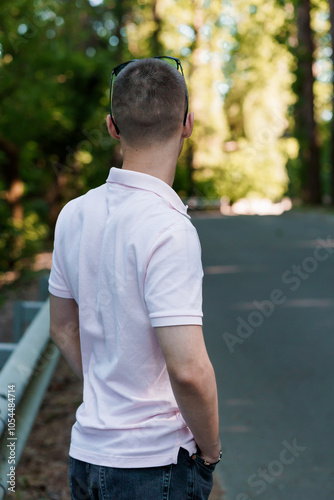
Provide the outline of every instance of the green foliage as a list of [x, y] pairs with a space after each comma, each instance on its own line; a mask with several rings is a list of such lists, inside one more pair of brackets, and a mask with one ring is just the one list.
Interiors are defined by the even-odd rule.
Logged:
[[0, 219], [1, 223], [0, 242], [0, 272], [7, 270], [8, 265], [9, 261], [8, 248], [8, 244], [10, 240], [12, 232], [12, 226], [10, 217], [11, 215], [9, 208], [5, 202], [1, 200], [0, 205]]
[[5, 204], [0, 204], [1, 231], [0, 244], [0, 274], [6, 272], [12, 264], [22, 259], [33, 256], [44, 249], [44, 242], [49, 235], [49, 229], [46, 223], [42, 222], [36, 213], [28, 213], [22, 222], [11, 218], [8, 208]]
[[[119, 146], [107, 133], [105, 118], [108, 112], [110, 68], [125, 60], [162, 54], [172, 55], [181, 58], [189, 91], [190, 108], [195, 114], [195, 128], [192, 138], [185, 143], [176, 174], [174, 188], [184, 197], [193, 194], [211, 199], [227, 195], [233, 201], [246, 196], [264, 196], [276, 200], [288, 192], [296, 196], [300, 195], [302, 170], [298, 156], [298, 144], [294, 137], [294, 120], [291, 112], [296, 99], [293, 89], [297, 65], [293, 49], [296, 43], [295, 3], [270, 0], [191, 0], [155, 0], [124, 1], [106, 0], [98, 5], [87, 0], [72, 2], [49, 0], [4, 0], [0, 6], [0, 96], [1, 102], [0, 125], [0, 217], [1, 223], [0, 262], [1, 268], [38, 249], [47, 234], [46, 225], [52, 226], [61, 207], [66, 201], [104, 182], [110, 165], [121, 165]], [[315, 109], [323, 143], [324, 185], [328, 186], [329, 170], [329, 124], [331, 108], [332, 85], [327, 75], [331, 71], [328, 32], [328, 6], [326, 0], [314, 0], [312, 24], [317, 36], [318, 77], [315, 87]], [[23, 203], [24, 219], [13, 220], [11, 211], [15, 205], [6, 202], [14, 177], [22, 180], [24, 185]]]
[[223, 168], [218, 167], [213, 169], [198, 171], [196, 178], [206, 196], [210, 198], [219, 198], [223, 196], [227, 197], [233, 202], [245, 197], [267, 197], [274, 201], [280, 200], [286, 191], [288, 186], [288, 178], [284, 168], [286, 161], [284, 154], [280, 151], [278, 146], [269, 148], [270, 147], [257, 148], [250, 146], [246, 140], [241, 140], [238, 144], [238, 150], [225, 155], [225, 159], [223, 164]]
[[12, 226], [15, 233], [21, 236], [24, 242], [20, 257], [30, 257], [34, 255], [39, 251], [43, 249], [42, 243], [46, 238], [49, 234], [49, 230], [46, 224], [41, 222], [36, 213], [30, 213], [25, 216], [23, 222], [19, 223], [15, 220], [12, 221]]

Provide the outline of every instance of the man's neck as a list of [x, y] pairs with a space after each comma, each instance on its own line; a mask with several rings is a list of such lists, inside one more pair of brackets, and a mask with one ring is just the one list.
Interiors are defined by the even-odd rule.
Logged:
[[174, 181], [177, 159], [180, 152], [180, 145], [171, 142], [151, 148], [141, 149], [132, 148], [122, 145], [124, 159], [122, 167], [125, 170], [130, 170], [144, 173], [159, 178], [170, 186], [172, 186]]

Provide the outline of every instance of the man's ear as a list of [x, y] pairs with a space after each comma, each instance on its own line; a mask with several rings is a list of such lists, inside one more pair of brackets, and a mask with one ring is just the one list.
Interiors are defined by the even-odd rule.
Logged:
[[194, 124], [194, 114], [193, 112], [189, 112], [187, 116], [186, 123], [183, 128], [183, 131], [182, 138], [185, 139], [190, 137], [192, 133]]
[[106, 122], [109, 134], [110, 134], [110, 136], [117, 140], [120, 140], [120, 135], [118, 134], [112, 121], [111, 118], [110, 113], [106, 118]]

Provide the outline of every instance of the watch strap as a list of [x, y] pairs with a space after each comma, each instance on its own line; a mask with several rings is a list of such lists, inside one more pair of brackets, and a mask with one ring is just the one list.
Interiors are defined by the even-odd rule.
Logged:
[[216, 462], [212, 463], [211, 463], [207, 461], [202, 457], [201, 458], [200, 454], [193, 454], [191, 458], [195, 460], [197, 456], [203, 461], [204, 465], [208, 466], [211, 465], [215, 465], [219, 463], [221, 461], [222, 457], [222, 449], [219, 454], [218, 460]]
[[205, 465], [215, 465], [219, 463], [221, 461], [222, 457], [222, 450], [220, 450], [219, 456], [217, 461], [213, 463], [207, 462], [204, 458], [203, 460]]

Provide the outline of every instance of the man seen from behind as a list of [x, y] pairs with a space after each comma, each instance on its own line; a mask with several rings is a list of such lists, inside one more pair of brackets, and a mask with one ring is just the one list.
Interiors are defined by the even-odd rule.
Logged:
[[218, 429], [218, 407], [215, 375], [205, 347], [202, 330], [202, 271], [200, 243], [185, 206], [172, 187], [177, 163], [185, 139], [191, 136], [194, 120], [193, 113], [188, 113], [188, 95], [180, 61], [174, 58], [161, 57], [131, 61], [113, 69], [111, 89], [112, 112], [106, 119], [110, 135], [121, 142], [123, 161], [122, 169], [111, 168], [105, 184], [68, 203], [60, 213], [56, 226], [52, 270], [49, 281], [51, 326], [50, 334], [75, 372], [83, 381], [83, 401], [77, 410], [71, 436], [69, 474], [72, 499], [157, 500], [207, 500], [212, 487], [212, 473], [221, 456]]

